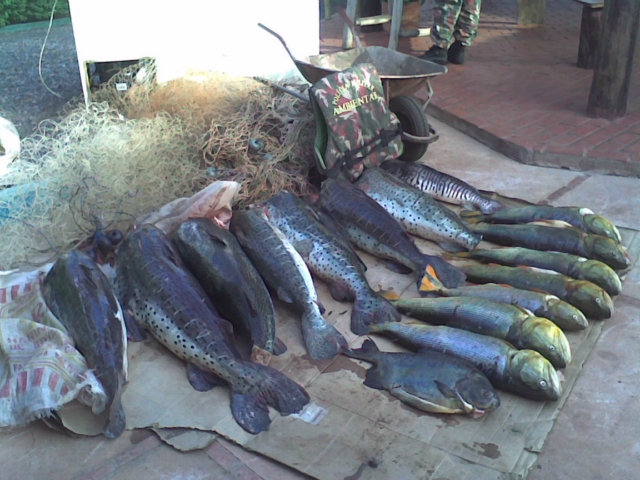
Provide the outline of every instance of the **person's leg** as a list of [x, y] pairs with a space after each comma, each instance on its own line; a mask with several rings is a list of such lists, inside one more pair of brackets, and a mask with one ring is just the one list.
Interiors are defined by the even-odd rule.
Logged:
[[434, 0], [434, 6], [433, 11], [434, 19], [434, 23], [431, 29], [431, 38], [433, 42], [433, 46], [421, 58], [443, 64], [447, 64], [447, 50], [454, 38], [454, 34], [457, 20], [459, 14], [464, 0]]
[[448, 61], [455, 64], [464, 64], [464, 58], [465, 48], [471, 44], [477, 35], [481, 6], [481, 0], [463, 0], [459, 14], [455, 25], [454, 34], [455, 41], [448, 50]]

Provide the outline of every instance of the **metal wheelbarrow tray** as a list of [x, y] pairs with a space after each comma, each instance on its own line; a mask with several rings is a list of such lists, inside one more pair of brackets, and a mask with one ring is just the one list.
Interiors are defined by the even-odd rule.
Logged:
[[[257, 24], [280, 41], [304, 78], [312, 84], [329, 75], [363, 63], [371, 63], [376, 67], [383, 86], [385, 98], [392, 112], [398, 117], [403, 129], [404, 152], [399, 159], [407, 161], [416, 161], [424, 155], [429, 144], [437, 140], [439, 136], [429, 124], [425, 112], [434, 93], [429, 78], [447, 73], [447, 67], [383, 47], [371, 46], [334, 53], [310, 56], [298, 60], [291, 52], [281, 36], [262, 24]], [[426, 85], [428, 95], [424, 104], [411, 95]]]

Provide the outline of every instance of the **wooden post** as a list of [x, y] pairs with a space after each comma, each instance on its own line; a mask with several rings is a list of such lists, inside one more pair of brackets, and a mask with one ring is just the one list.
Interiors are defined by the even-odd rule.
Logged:
[[518, 24], [526, 26], [533, 25], [540, 25], [544, 23], [544, 19], [546, 4], [546, 0], [518, 0]]
[[596, 53], [595, 68], [586, 112], [589, 117], [612, 119], [625, 116], [634, 54], [640, 18], [640, 2], [636, 0], [607, 0], [604, 5], [603, 20], [600, 43]]
[[589, 5], [584, 5], [583, 8], [577, 64], [577, 68], [589, 69], [593, 69], [595, 65], [595, 58], [602, 31], [602, 20], [603, 8], [593, 8]]

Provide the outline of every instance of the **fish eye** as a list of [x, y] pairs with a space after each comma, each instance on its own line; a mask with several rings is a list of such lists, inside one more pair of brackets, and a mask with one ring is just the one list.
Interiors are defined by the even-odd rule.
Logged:
[[546, 388], [547, 384], [548, 383], [544, 380], [540, 380], [540, 382], [539, 383], [542, 388]]
[[553, 352], [554, 351], [556, 350], [555, 346], [551, 345], [549, 346], [549, 350]]
[[578, 316], [575, 314], [571, 317], [575, 320], [578, 320]]
[[595, 299], [596, 303], [600, 304], [601, 303], [601, 299], [599, 298], [597, 298]]

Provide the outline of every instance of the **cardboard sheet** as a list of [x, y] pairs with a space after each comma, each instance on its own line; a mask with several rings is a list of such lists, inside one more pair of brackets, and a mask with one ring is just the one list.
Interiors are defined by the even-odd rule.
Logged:
[[[555, 420], [602, 328], [603, 322], [595, 322], [585, 331], [567, 334], [573, 350], [573, 362], [564, 370], [563, 397], [556, 403], [535, 402], [499, 391], [502, 403], [497, 410], [478, 419], [459, 415], [438, 415], [419, 412], [384, 392], [365, 387], [362, 382], [369, 364], [342, 356], [326, 361], [312, 361], [304, 350], [298, 319], [281, 304], [277, 303], [278, 335], [288, 346], [288, 351], [282, 356], [272, 358], [271, 365], [305, 386], [313, 402], [301, 415], [282, 417], [272, 410], [273, 423], [269, 431], [256, 436], [243, 432], [230, 415], [228, 390], [220, 387], [205, 393], [195, 392], [186, 381], [184, 364], [151, 338], [142, 343], [130, 344], [130, 381], [123, 398], [127, 419], [127, 428], [150, 428], [162, 432], [171, 432], [165, 429], [193, 429], [193, 436], [175, 448], [188, 449], [199, 444], [208, 445], [207, 433], [215, 432], [250, 450], [260, 453], [316, 478], [425, 479], [490, 479], [523, 478], [534, 463]], [[417, 297], [417, 290], [411, 276], [395, 274], [386, 269], [381, 261], [363, 254], [368, 268], [367, 277], [374, 289], [392, 289], [406, 297]], [[326, 308], [326, 316], [345, 336], [353, 348], [364, 341], [349, 331], [351, 304], [334, 302], [324, 285], [318, 282], [319, 295]], [[397, 351], [403, 350], [383, 337], [372, 336], [382, 350]], [[437, 247], [418, 239], [418, 245], [426, 252], [437, 253]], [[189, 430], [175, 430], [182, 435]]]

